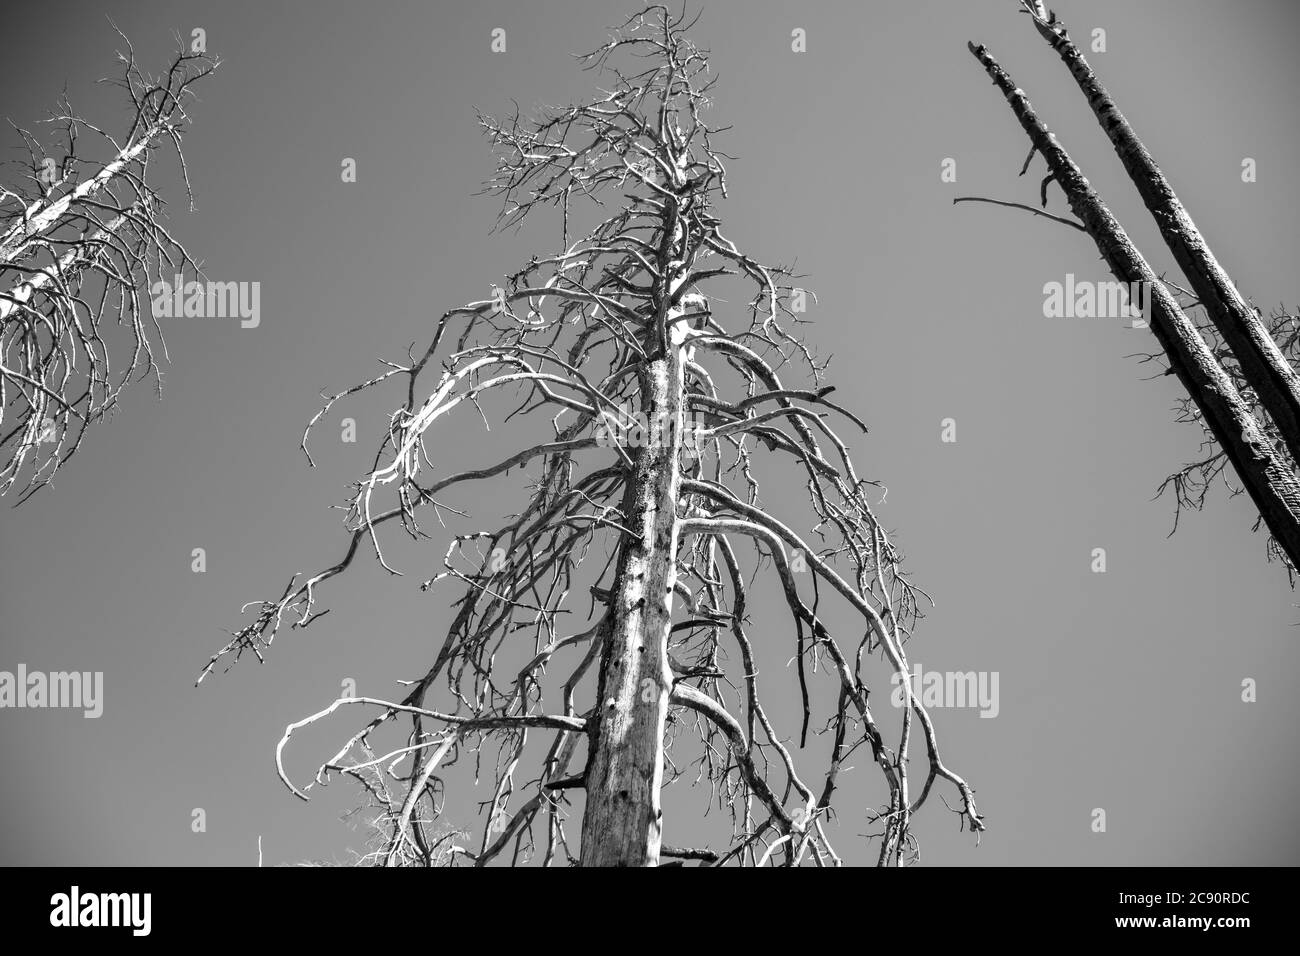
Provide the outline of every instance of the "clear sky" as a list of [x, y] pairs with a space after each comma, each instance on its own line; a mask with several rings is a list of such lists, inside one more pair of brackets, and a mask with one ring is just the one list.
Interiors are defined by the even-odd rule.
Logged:
[[[890, 488], [879, 514], [904, 547], [913, 578], [937, 600], [908, 649], [924, 669], [999, 672], [1000, 711], [990, 720], [967, 708], [933, 712], [947, 761], [973, 784], [990, 828], [979, 845], [934, 801], [915, 823], [927, 864], [1247, 864], [1296, 862], [1297, 601], [1280, 567], [1268, 564], [1248, 499], [1219, 493], [1171, 537], [1172, 501], [1151, 499], [1162, 478], [1196, 454], [1200, 432], [1172, 420], [1178, 386], [1131, 356], [1157, 348], [1151, 335], [1116, 320], [1043, 318], [1045, 282], [1109, 278], [1085, 235], [1018, 211], [950, 201], [961, 194], [1036, 203], [1041, 164], [1018, 180], [1028, 142], [965, 44], [987, 42], [1158, 269], [1172, 264], [1081, 95], [1014, 2], [794, 2], [707, 0], [694, 37], [714, 52], [716, 123], [729, 126], [730, 200], [720, 210], [731, 236], [764, 260], [796, 263], [818, 295], [809, 338], [832, 362], [836, 397], [871, 426], [853, 445], [860, 471]], [[599, 46], [632, 4], [562, 0], [527, 3], [161, 2], [47, 3], [6, 16], [0, 114], [25, 127], [43, 117], [63, 88], [91, 121], [112, 127], [125, 117], [120, 94], [93, 81], [114, 72], [112, 16], [147, 67], [162, 66], [174, 31], [202, 27], [224, 66], [200, 87], [185, 148], [198, 207], [189, 214], [169, 168], [159, 172], [175, 230], [215, 280], [261, 282], [261, 324], [177, 319], [164, 326], [170, 354], [162, 400], [139, 386], [49, 488], [21, 508], [0, 510], [0, 669], [104, 671], [105, 711], [98, 721], [59, 711], [0, 711], [0, 863], [252, 865], [261, 834], [266, 864], [343, 858], [365, 835], [339, 819], [359, 794], [341, 781], [302, 804], [277, 781], [271, 756], [284, 726], [332, 702], [346, 677], [379, 697], [424, 670], [449, 618], [450, 589], [417, 590], [441, 560], [445, 541], [396, 552], [409, 574], [395, 579], [366, 559], [323, 598], [332, 614], [305, 631], [282, 632], [263, 667], [250, 660], [194, 688], [198, 670], [239, 624], [242, 603], [280, 594], [290, 574], [333, 562], [345, 542], [335, 505], [370, 459], [395, 395], [358, 402], [325, 422], [311, 470], [297, 445], [320, 394], [364, 380], [426, 338], [441, 311], [477, 298], [545, 246], [533, 235], [490, 235], [496, 203], [472, 196], [493, 165], [473, 110], [497, 113], [586, 97], [595, 82], [567, 55]], [[1296, 6], [1288, 2], [1062, 0], [1059, 11], [1077, 38], [1104, 27], [1108, 51], [1089, 56], [1239, 285], [1261, 307], [1298, 304]], [[865, 758], [847, 776], [836, 845], [850, 863], [868, 862], [862, 807], [880, 799]], [[350, 714], [295, 741], [289, 768], [303, 780], [357, 724]], [[476, 415], [448, 422], [445, 447], [458, 455], [488, 448]], [[779, 658], [789, 619], [758, 606], [754, 633]], [[511, 508], [487, 488], [455, 501], [490, 524]], [[722, 830], [669, 817], [667, 842], [722, 841]], [[788, 716], [798, 708], [792, 685], [773, 678], [774, 709]], [[448, 806], [466, 824], [485, 794], [463, 791]], [[337, 441], [342, 414], [358, 418], [359, 444]], [[358, 182], [340, 182], [343, 158], [357, 159]], [[807, 30], [807, 53], [790, 51], [791, 29]], [[1258, 703], [1240, 701], [1244, 678], [1258, 680]], [[1257, 160], [1258, 182], [1241, 182], [1242, 158]], [[207, 573], [191, 572], [191, 549], [207, 551]], [[506, 29], [507, 52], [491, 53], [491, 30]], [[1106, 549], [1107, 573], [1092, 573], [1093, 548]], [[1092, 833], [1092, 809], [1106, 809], [1107, 832]], [[940, 181], [944, 158], [956, 159], [957, 182]], [[956, 443], [940, 441], [943, 419], [956, 419]], [[193, 809], [205, 809], [207, 832], [191, 832]]]

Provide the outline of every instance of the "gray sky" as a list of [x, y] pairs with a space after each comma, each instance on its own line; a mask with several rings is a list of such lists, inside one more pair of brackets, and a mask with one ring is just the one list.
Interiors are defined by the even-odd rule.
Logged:
[[[1197, 453], [1198, 430], [1172, 421], [1178, 386], [1130, 356], [1157, 348], [1151, 335], [1116, 320], [1043, 318], [1044, 282], [1109, 278], [1085, 235], [1014, 210], [950, 203], [959, 194], [1035, 203], [1042, 163], [1017, 180], [1027, 140], [964, 44], [987, 42], [1158, 269], [1172, 265], [1108, 144], [1060, 63], [1009, 1], [803, 3], [708, 0], [695, 39], [714, 52], [716, 123], [732, 125], [728, 234], [765, 261], [795, 262], [819, 297], [809, 338], [832, 362], [836, 397], [871, 425], [853, 444], [860, 470], [890, 488], [880, 514], [905, 549], [913, 576], [937, 601], [908, 650], [925, 669], [998, 671], [1001, 712], [934, 711], [947, 762], [973, 784], [990, 829], [979, 846], [935, 800], [915, 823], [926, 864], [1294, 864], [1298, 843], [1293, 811], [1297, 607], [1280, 566], [1267, 564], [1248, 499], [1219, 493], [1171, 538], [1172, 501], [1150, 499], [1162, 478]], [[282, 631], [264, 667], [250, 660], [194, 689], [193, 680], [248, 601], [278, 595], [291, 574], [332, 562], [344, 542], [334, 505], [367, 464], [395, 395], [360, 402], [327, 420], [312, 471], [296, 445], [321, 392], [362, 381], [427, 337], [442, 310], [480, 298], [554, 234], [490, 235], [496, 202], [472, 196], [493, 165], [472, 111], [499, 113], [587, 96], [595, 82], [566, 55], [598, 46], [632, 5], [552, 0], [532, 3], [47, 3], [38, 17], [8, 17], [0, 114], [24, 126], [39, 120], [63, 87], [92, 122], [121, 124], [122, 99], [93, 81], [114, 71], [112, 15], [148, 67], [162, 66], [173, 31], [202, 27], [225, 65], [201, 86], [186, 149], [197, 211], [170, 187], [174, 227], [213, 279], [261, 282], [261, 327], [210, 320], [172, 320], [162, 402], [140, 386], [48, 489], [22, 508], [0, 510], [0, 669], [104, 671], [104, 717], [63, 711], [0, 711], [0, 863], [251, 865], [262, 834], [266, 864], [343, 856], [362, 836], [338, 818], [359, 796], [342, 781], [303, 805], [276, 780], [271, 754], [285, 725], [332, 702], [344, 677], [380, 697], [424, 669], [448, 619], [452, 589], [418, 592], [446, 545], [397, 550], [408, 576], [394, 579], [366, 559], [323, 597], [332, 614], [306, 631]], [[1089, 56], [1239, 285], [1259, 306], [1296, 305], [1297, 218], [1295, 5], [1284, 2], [1061, 2], [1060, 12], [1077, 38], [1104, 27], [1108, 52]], [[865, 757], [847, 777], [836, 845], [850, 863], [869, 861], [861, 806], [879, 799]], [[351, 714], [294, 742], [289, 767], [303, 780], [357, 724]], [[680, 822], [671, 811], [700, 799], [670, 794], [666, 842], [723, 841], [722, 817]], [[476, 416], [448, 423], [447, 448], [489, 451]], [[490, 524], [509, 508], [486, 490], [456, 500]], [[791, 684], [772, 679], [775, 710], [797, 710]], [[342, 413], [361, 423], [357, 446], [337, 441]], [[476, 794], [464, 792], [449, 804], [469, 824]], [[358, 183], [340, 183], [342, 158], [358, 159]], [[1241, 703], [1241, 680], [1259, 680], [1259, 703]], [[1241, 158], [1257, 159], [1258, 183], [1241, 183]], [[792, 28], [807, 29], [808, 53], [790, 52]], [[507, 30], [507, 53], [490, 53], [492, 28]], [[957, 183], [940, 182], [943, 158], [957, 159]], [[190, 572], [194, 547], [207, 549], [207, 573]], [[1106, 808], [1107, 833], [1090, 832], [1094, 807]], [[940, 442], [940, 421], [955, 418], [957, 442]], [[207, 811], [207, 833], [190, 832], [194, 807]], [[1096, 547], [1107, 549], [1107, 573], [1089, 570]]]

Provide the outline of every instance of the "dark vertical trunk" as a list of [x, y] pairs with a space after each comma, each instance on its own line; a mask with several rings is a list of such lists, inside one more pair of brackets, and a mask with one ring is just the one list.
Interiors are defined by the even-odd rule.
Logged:
[[1169, 359], [1171, 367], [1200, 410], [1211, 431], [1230, 460], [1269, 529], [1294, 566], [1300, 567], [1300, 486], [1290, 462], [1272, 446], [1229, 377], [1211, 353], [1195, 326], [1180, 308], [1068, 154], [1034, 112], [1025, 95], [982, 45], [969, 47], [1010, 104], [1012, 110], [1065, 193], [1071, 207], [1091, 237], [1116, 278], [1123, 282], [1147, 281], [1151, 290], [1151, 327]]
[[1221, 336], [1239, 362], [1242, 371], [1283, 436], [1292, 458], [1300, 463], [1300, 379], [1252, 308], [1248, 305], [1218, 261], [1164, 175], [1074, 43], [1049, 25], [1037, 22], [1037, 28], [1065, 62], [1157, 224], [1166, 243]]

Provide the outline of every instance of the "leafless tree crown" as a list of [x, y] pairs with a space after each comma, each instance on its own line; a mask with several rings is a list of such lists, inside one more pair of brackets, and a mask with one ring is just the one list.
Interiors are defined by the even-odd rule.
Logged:
[[[338, 563], [289, 582], [280, 596], [250, 605], [256, 617], [215, 654], [198, 679], [248, 652], [261, 660], [282, 624], [302, 629], [320, 617], [321, 588], [368, 549], [395, 575], [382, 533], [390, 525], [416, 540], [429, 536], [425, 525], [459, 516], [449, 497], [460, 484], [528, 469], [527, 501], [499, 528], [453, 534], [440, 570], [421, 587], [448, 580], [459, 588], [452, 621], [430, 664], [400, 699], [343, 698], [286, 729], [278, 758], [294, 732], [341, 710], [375, 709], [305, 787], [280, 774], [299, 797], [337, 772], [356, 778], [375, 800], [382, 840], [369, 860], [395, 865], [540, 861], [656, 863], [663, 856], [712, 864], [839, 863], [831, 837], [838, 781], [855, 751], [864, 750], [879, 771], [884, 803], [866, 813], [884, 865], [913, 856], [912, 817], [940, 787], [953, 787], [960, 821], [983, 830], [970, 787], [941, 760], [932, 721], [906, 681], [897, 737], [887, 740], [869, 701], [868, 664], [878, 654], [889, 672], [908, 673], [905, 647], [927, 598], [902, 571], [900, 555], [872, 510], [879, 486], [859, 475], [840, 427], [866, 432], [860, 419], [831, 401], [823, 364], [801, 337], [794, 272], [753, 258], [724, 233], [717, 202], [727, 194], [727, 161], [708, 118], [713, 77], [683, 18], [656, 4], [633, 16], [582, 61], [608, 89], [588, 103], [502, 120], [479, 118], [500, 159], [484, 191], [503, 200], [500, 225], [512, 228], [546, 206], [556, 214], [560, 244], [504, 278], [494, 296], [445, 312], [426, 347], [357, 386], [329, 396], [302, 436], [304, 453], [313, 428], [346, 396], [391, 383], [402, 393], [369, 472], [354, 483], [346, 508], [347, 544]], [[468, 405], [488, 417], [530, 419], [534, 438], [500, 460], [449, 468], [460, 455], [438, 443], [439, 419]], [[704, 785], [730, 820], [719, 844], [697, 848], [660, 844], [659, 788], [681, 778]], [[458, 820], [443, 820], [445, 771], [468, 758], [490, 779], [473, 839]], [[809, 517], [780, 516], [785, 500], [764, 500], [762, 481], [784, 467], [796, 476]], [[752, 590], [759, 574], [774, 581], [789, 620], [751, 620]], [[569, 846], [574, 794], [585, 795], [582, 850]], [[399, 719], [411, 721], [403, 740], [381, 748], [376, 734]], [[802, 701], [781, 727], [764, 695]], [[756, 662], [775, 646], [793, 666], [762, 671]], [[917, 735], [926, 755], [919, 778], [907, 757]], [[805, 748], [810, 728], [828, 744]], [[860, 831], [858, 808], [844, 831]], [[846, 625], [832, 626], [831, 603]]]
[[149, 376], [162, 388], [153, 349], [165, 346], [151, 310], [147, 290], [151, 280], [196, 271], [193, 259], [163, 223], [163, 201], [150, 184], [150, 162], [159, 147], [174, 150], [188, 192], [189, 182], [181, 146], [194, 84], [217, 69], [217, 59], [180, 48], [164, 73], [153, 77], [139, 69], [130, 42], [122, 35], [127, 50], [119, 53], [121, 75], [106, 81], [124, 89], [133, 109], [125, 130], [111, 133], [76, 113], [65, 95], [45, 123], [57, 131], [47, 144], [26, 128], [14, 127], [25, 145], [26, 159], [5, 164], [16, 173], [14, 184], [0, 187], [0, 495], [16, 488], [22, 501], [47, 483], [80, 446], [87, 427], [111, 412], [128, 381]]

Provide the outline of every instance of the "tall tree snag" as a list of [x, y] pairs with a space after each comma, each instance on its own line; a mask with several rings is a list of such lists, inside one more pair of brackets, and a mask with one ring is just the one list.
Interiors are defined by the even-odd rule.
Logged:
[[[970, 786], [941, 760], [934, 725], [912, 687], [905, 650], [928, 597], [910, 581], [869, 500], [879, 485], [858, 475], [839, 421], [866, 433], [863, 421], [831, 400], [824, 366], [794, 330], [809, 298], [789, 269], [752, 258], [724, 233], [718, 213], [727, 169], [706, 116], [713, 79], [683, 16], [652, 4], [626, 21], [584, 64], [600, 72], [604, 92], [592, 101], [505, 120], [480, 117], [499, 157], [485, 191], [504, 200], [500, 224], [511, 228], [545, 205], [559, 211], [560, 247], [507, 276], [491, 297], [443, 313], [425, 351], [326, 401], [305, 434], [344, 397], [394, 380], [404, 386], [369, 472], [355, 482], [347, 507], [347, 546], [339, 561], [252, 605], [255, 617], [212, 656], [198, 679], [248, 652], [261, 660], [284, 622], [303, 629], [324, 616], [316, 607], [323, 584], [348, 569], [364, 544], [393, 574], [378, 533], [390, 522], [420, 540], [424, 515], [447, 525], [463, 514], [444, 499], [461, 484], [529, 469], [522, 507], [495, 530], [455, 529], [440, 572], [422, 586], [454, 578], [463, 588], [442, 645], [400, 699], [344, 698], [287, 727], [276, 754], [281, 779], [297, 797], [341, 772], [366, 788], [379, 839], [364, 861], [392, 866], [485, 865], [495, 862], [641, 867], [688, 860], [704, 865], [835, 865], [841, 773], [859, 748], [880, 771], [865, 784], [878, 791], [842, 827], [880, 841], [876, 862], [896, 866], [917, 858], [912, 822], [941, 784], [956, 790], [959, 825], [985, 829]], [[442, 417], [466, 405], [507, 420], [532, 416], [533, 430], [519, 447], [494, 462], [464, 466], [434, 432]], [[378, 711], [300, 788], [284, 768], [283, 753], [296, 731], [357, 706]], [[673, 844], [661, 792], [684, 778], [702, 785], [720, 823], [705, 846]], [[489, 773], [477, 833], [448, 811], [444, 796], [459, 759]], [[881, 725], [869, 704], [870, 683], [883, 675], [901, 683], [896, 729]], [[780, 583], [755, 635], [750, 589], [760, 572]], [[775, 716], [763, 703], [772, 691], [801, 702], [800, 713]], [[570, 847], [566, 830], [576, 799], [582, 799], [581, 846]], [[843, 601], [850, 623], [837, 634], [823, 606]], [[913, 744], [925, 747], [925, 782], [915, 787]], [[411, 721], [408, 734], [380, 746], [400, 721]], [[812, 379], [802, 387], [786, 386], [777, 371]], [[809, 732], [829, 735], [830, 747], [807, 747]], [[775, 494], [763, 492], [773, 475], [788, 482]]]
[[[160, 390], [150, 326], [162, 342], [146, 291], [151, 279], [199, 272], [185, 247], [169, 233], [162, 216], [164, 202], [150, 185], [149, 162], [155, 150], [172, 146], [188, 192], [188, 177], [181, 145], [194, 84], [217, 69], [217, 59], [180, 48], [164, 73], [154, 77], [139, 69], [129, 42], [123, 35], [122, 76], [113, 82], [127, 92], [133, 109], [124, 133], [116, 136], [78, 116], [64, 97], [47, 123], [58, 126], [61, 142], [47, 146], [26, 129], [17, 129], [29, 154], [25, 162], [10, 164], [23, 170], [24, 181], [0, 189], [0, 496], [20, 486], [20, 503], [51, 481], [60, 467], [79, 449], [87, 426], [105, 418], [129, 380], [152, 373]], [[112, 323], [123, 328], [124, 343], [113, 344]], [[98, 157], [84, 144], [86, 139], [103, 144]]]
[[1282, 435], [1293, 462], [1300, 462], [1300, 377], [1260, 318], [1227, 275], [1165, 176], [1071, 38], [1064, 23], [1052, 13], [1050, 22], [1026, 4], [1038, 32], [1056, 51], [1078, 85], [1138, 191], [1166, 243], [1210, 319], [1241, 366], [1242, 373]]
[[1167, 355], [1169, 365], [1198, 407], [1206, 425], [1229, 458], [1277, 544], [1294, 567], [1300, 567], [1300, 482], [1284, 449], [1277, 448], [1199, 332], [1057, 139], [1035, 112], [1024, 93], [983, 45], [970, 44], [969, 49], [1001, 92], [1032, 143], [1033, 149], [1045, 158], [1051, 178], [1062, 188], [1070, 207], [1117, 279], [1126, 283], [1143, 282], [1150, 291], [1151, 328]]

